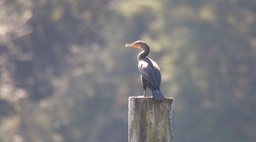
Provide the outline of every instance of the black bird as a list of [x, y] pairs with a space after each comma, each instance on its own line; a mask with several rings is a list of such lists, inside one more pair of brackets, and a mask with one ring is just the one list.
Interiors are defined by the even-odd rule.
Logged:
[[150, 49], [146, 42], [142, 41], [141, 39], [130, 44], [126, 44], [125, 47], [130, 47], [142, 49], [143, 51], [140, 52], [137, 57], [138, 63], [138, 69], [141, 75], [141, 80], [142, 86], [144, 90], [144, 94], [142, 95], [146, 96], [146, 89], [148, 88], [152, 91], [153, 97], [156, 100], [164, 100], [164, 97], [161, 91], [160, 92], [161, 74], [160, 69], [156, 62], [151, 59], [148, 57], [147, 57], [150, 51]]

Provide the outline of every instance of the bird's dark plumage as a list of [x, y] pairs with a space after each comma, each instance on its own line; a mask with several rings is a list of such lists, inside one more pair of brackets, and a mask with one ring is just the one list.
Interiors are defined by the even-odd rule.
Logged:
[[138, 60], [138, 69], [141, 75], [141, 78], [142, 86], [144, 90], [144, 96], [146, 96], [146, 89], [148, 88], [152, 91], [153, 97], [156, 100], [164, 100], [164, 97], [161, 91], [160, 92], [161, 74], [160, 69], [158, 65], [153, 60], [148, 57], [147, 57], [150, 51], [150, 49], [148, 45], [143, 41], [139, 40], [140, 41], [135, 41], [135, 42], [130, 44], [126, 44], [126, 47], [130, 47], [139, 48], [143, 50], [144, 51], [140, 52], [137, 58]]

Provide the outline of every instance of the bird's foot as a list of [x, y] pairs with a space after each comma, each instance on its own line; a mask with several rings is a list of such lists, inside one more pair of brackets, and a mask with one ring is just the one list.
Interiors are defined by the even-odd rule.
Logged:
[[146, 97], [146, 91], [145, 92], [144, 90], [143, 97]]

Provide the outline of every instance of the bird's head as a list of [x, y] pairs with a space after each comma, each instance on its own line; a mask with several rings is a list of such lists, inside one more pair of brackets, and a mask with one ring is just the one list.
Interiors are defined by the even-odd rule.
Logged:
[[141, 40], [138, 40], [134, 42], [129, 44], [126, 44], [125, 47], [139, 48], [145, 49], [143, 48], [147, 46], [148, 47], [147, 43], [146, 42]]

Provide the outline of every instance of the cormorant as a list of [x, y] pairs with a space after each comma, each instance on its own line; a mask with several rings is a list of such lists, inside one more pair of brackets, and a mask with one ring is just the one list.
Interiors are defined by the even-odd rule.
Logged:
[[138, 63], [138, 69], [141, 75], [141, 81], [144, 92], [143, 96], [146, 96], [146, 89], [148, 88], [152, 91], [153, 97], [156, 100], [164, 100], [164, 97], [161, 91], [160, 92], [161, 74], [160, 69], [156, 62], [151, 59], [148, 57], [147, 57], [150, 51], [150, 49], [146, 42], [142, 41], [141, 39], [130, 44], [126, 44], [125, 47], [129, 47], [142, 49], [143, 51], [140, 52], [137, 57]]

